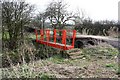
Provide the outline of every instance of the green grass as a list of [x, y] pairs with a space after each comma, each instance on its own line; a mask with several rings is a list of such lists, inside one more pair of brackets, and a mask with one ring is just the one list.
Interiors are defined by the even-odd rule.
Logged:
[[[3, 38], [5, 39], [9, 39], [10, 37], [8, 32], [4, 32], [4, 34]], [[2, 37], [2, 32], [0, 35], [1, 39]]]
[[[36, 35], [35, 34], [31, 34], [30, 33], [29, 38], [36, 39]], [[40, 38], [40, 35], [38, 35], [38, 38]]]
[[53, 56], [48, 59], [47, 60], [57, 64], [61, 64], [65, 62], [64, 61], [65, 59], [60, 55], [57, 55]]
[[106, 64], [106, 67], [108, 67], [112, 68], [116, 65], [114, 64], [110, 63], [112, 64]]
[[105, 67], [108, 68], [112, 69], [116, 71], [116, 73], [119, 73], [120, 72], [118, 66], [118, 64], [114, 63], [108, 63], [110, 64], [106, 64]]
[[85, 48], [82, 50], [85, 56], [89, 58], [93, 57], [97, 57], [98, 58], [99, 57], [100, 59], [100, 57], [113, 58], [113, 57], [118, 55], [119, 52], [118, 49], [111, 47], [95, 47], [93, 48]]
[[56, 77], [48, 74], [43, 73], [45, 74], [41, 74], [40, 77], [41, 80], [53, 80], [53, 76], [54, 78]]

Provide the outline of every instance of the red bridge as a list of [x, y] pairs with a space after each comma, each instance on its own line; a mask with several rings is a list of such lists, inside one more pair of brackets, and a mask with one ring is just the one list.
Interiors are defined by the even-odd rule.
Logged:
[[[76, 35], [76, 30], [60, 30], [54, 29], [53, 31], [46, 29], [48, 30], [44, 30], [42, 29], [40, 30], [35, 30], [36, 36], [36, 42], [49, 46], [56, 48], [58, 48], [64, 50], [68, 50], [74, 48], [74, 44]], [[71, 45], [67, 45], [66, 38], [70, 38], [71, 39], [72, 37], [72, 41]], [[59, 38], [61, 38], [61, 43], [58, 43], [57, 40]], [[67, 37], [67, 33], [69, 33], [69, 32], [73, 34], [68, 36]], [[39, 40], [38, 38], [38, 32], [40, 36]], [[51, 31], [53, 33], [51, 36]], [[59, 36], [58, 33], [60, 33]], [[62, 35], [60, 36], [59, 37], [60, 34]], [[52, 40], [54, 41], [51, 41]]]

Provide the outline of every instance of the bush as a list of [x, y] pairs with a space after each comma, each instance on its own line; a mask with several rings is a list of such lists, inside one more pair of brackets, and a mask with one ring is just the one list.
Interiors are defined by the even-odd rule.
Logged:
[[60, 53], [60, 51], [51, 47], [41, 44], [34, 42], [33, 42], [30, 40], [26, 40], [23, 44], [16, 49], [14, 50], [9, 50], [9, 51], [6, 49], [3, 54], [2, 59], [2, 63], [3, 67], [6, 67], [11, 65], [15, 65], [19, 63], [28, 63], [28, 62], [40, 59], [43, 59], [48, 58], [58, 53]]

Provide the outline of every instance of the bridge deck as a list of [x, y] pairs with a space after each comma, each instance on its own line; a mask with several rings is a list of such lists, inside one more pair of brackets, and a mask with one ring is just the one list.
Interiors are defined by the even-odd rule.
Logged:
[[39, 40], [38, 42], [42, 44], [43, 44], [54, 47], [55, 48], [59, 48], [64, 50], [68, 50], [74, 48], [74, 46], [68, 45], [57, 43], [44, 41]]

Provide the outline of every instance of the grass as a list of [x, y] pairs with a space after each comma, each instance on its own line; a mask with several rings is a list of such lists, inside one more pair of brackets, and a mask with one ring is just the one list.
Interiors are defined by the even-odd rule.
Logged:
[[114, 63], [109, 63], [105, 65], [105, 67], [111, 69], [115, 70], [115, 72], [119, 74], [119, 69], [118, 64]]
[[118, 49], [111, 47], [113, 46], [101, 47], [98, 45], [98, 46], [87, 48], [85, 48], [82, 50], [85, 56], [89, 58], [92, 57], [100, 58], [101, 57], [112, 58], [118, 55], [119, 52]]
[[56, 76], [48, 74], [44, 73], [40, 75], [41, 80], [54, 80], [51, 78], [56, 78], [54, 77]]
[[46, 73], [37, 72], [33, 71], [36, 69], [32, 68], [35, 66], [32, 66], [32, 67], [26, 64], [22, 64], [24, 65], [19, 66], [21, 65], [17, 66], [13, 66], [10, 68], [6, 68], [2, 69], [2, 77], [5, 78], [37, 78], [35, 77], [40, 78], [43, 80], [49, 80], [49, 78], [51, 78], [55, 75], [51, 75]]
[[[36, 35], [35, 34], [31, 34], [30, 33], [29, 38], [36, 39]], [[40, 34], [38, 34], [38, 39], [40, 39]], [[44, 38], [46, 38], [46, 35], [44, 35]]]
[[60, 64], [64, 63], [65, 58], [64, 58], [60, 55], [56, 55], [54, 56], [47, 59], [47, 60], [57, 64]]
[[114, 64], [106, 64], [106, 67], [114, 67]]
[[[10, 37], [8, 32], [4, 32], [4, 34], [3, 38], [5, 39], [9, 39]], [[1, 33], [1, 37], [2, 39], [2, 35]]]
[[[104, 44], [103, 45], [99, 45], [92, 47], [84, 48], [80, 50], [79, 56], [82, 56], [82, 58], [73, 59], [69, 58], [64, 58], [63, 55], [59, 54], [59, 53], [55, 55], [45, 59], [41, 60], [37, 61], [39, 62], [33, 61], [34, 64], [26, 63], [25, 63], [21, 65], [11, 66], [13, 67], [8, 68], [4, 68], [3, 70], [3, 74], [2, 74], [4, 78], [22, 78], [20, 77], [27, 78], [33, 78], [37, 77], [38, 78], [42, 78], [44, 80], [48, 80], [52, 78], [56, 78], [56, 75], [60, 72], [58, 71], [62, 71], [59, 75], [61, 75], [61, 74], [65, 76], [67, 76], [63, 74], [65, 73], [68, 74], [74, 74], [72, 75], [76, 74], [78, 76], [79, 74], [85, 76], [90, 74], [92, 73], [87, 73], [83, 74], [83, 71], [81, 74], [76, 72], [80, 70], [79, 69], [74, 67], [80, 67], [81, 69], [85, 68], [84, 70], [91, 72], [96, 70], [97, 71], [98, 69], [98, 73], [94, 75], [100, 76], [103, 75], [101, 70], [104, 68], [108, 71], [110, 72], [114, 72], [112, 70], [116, 71], [115, 72], [115, 73], [119, 73], [120, 69], [119, 71], [117, 64], [114, 60], [113, 58], [118, 55], [119, 51], [117, 49], [110, 46], [108, 46]], [[68, 73], [71, 71], [68, 69], [66, 70], [64, 67], [68, 67], [69, 69], [69, 66], [71, 66], [73, 67], [73, 71], [72, 73]], [[94, 67], [99, 67], [96, 69], [90, 69]], [[46, 68], [47, 66], [48, 72], [45, 70], [43, 69]], [[49, 70], [55, 70], [57, 68], [58, 70], [57, 72], [57, 70], [52, 72], [52, 71]], [[60, 70], [59, 69], [59, 65], [63, 66], [62, 67], [61, 69], [60, 67]], [[79, 70], [75, 70], [74, 72], [74, 68]], [[104, 57], [107, 57], [104, 59], [102, 59]], [[52, 69], [50, 69], [51, 67], [52, 65]], [[101, 58], [98, 58], [99, 57], [103, 57]], [[107, 58], [108, 56], [110, 58]], [[64, 70], [61, 70], [62, 68]], [[52, 73], [55, 72], [57, 73]], [[50, 74], [51, 73], [53, 74]], [[107, 73], [106, 74], [107, 76]]]
[[[36, 39], [36, 35], [35, 34], [31, 34], [30, 33], [29, 38]], [[40, 38], [40, 35], [38, 35], [38, 38]]]
[[0, 33], [0, 39], [2, 39], [2, 33]]

